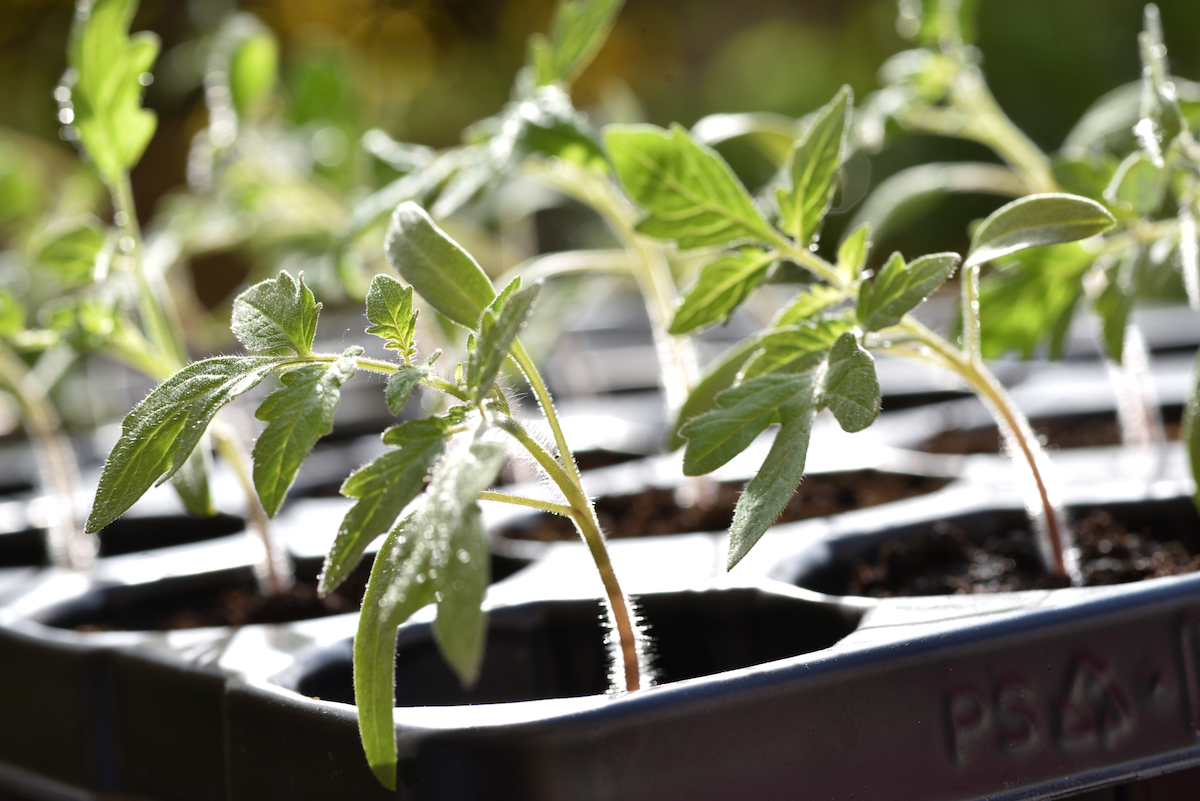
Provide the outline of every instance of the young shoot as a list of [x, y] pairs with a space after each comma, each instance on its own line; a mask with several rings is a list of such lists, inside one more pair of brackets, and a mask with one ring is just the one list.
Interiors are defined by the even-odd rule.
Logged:
[[[489, 580], [489, 554], [478, 502], [488, 500], [536, 508], [570, 518], [595, 560], [615, 641], [613, 675], [619, 690], [634, 690], [647, 685], [635, 615], [618, 582], [601, 531], [543, 380], [517, 338], [541, 287], [515, 279], [498, 294], [478, 264], [414, 203], [403, 203], [393, 216], [386, 244], [388, 257], [408, 285], [382, 274], [374, 277], [365, 304], [371, 332], [397, 354], [393, 360], [370, 359], [356, 346], [334, 354], [312, 350], [320, 308], [303, 280], [285, 273], [246, 289], [235, 301], [231, 328], [248, 353], [196, 361], [167, 378], [125, 418], [122, 436], [105, 465], [89, 526], [100, 527], [128, 509], [154, 482], [168, 479], [183, 466], [220, 408], [273, 375], [280, 385], [263, 399], [256, 415], [267, 424], [253, 449], [253, 482], [265, 510], [275, 513], [316, 441], [330, 431], [341, 387], [360, 370], [387, 375], [386, 401], [397, 414], [418, 384], [448, 400], [437, 414], [392, 426], [381, 435], [389, 450], [347, 477], [340, 491], [355, 501], [342, 521], [320, 577], [320, 593], [333, 591], [357, 565], [370, 542], [386, 533], [370, 573], [355, 643], [355, 687], [363, 745], [372, 768], [383, 784], [395, 788], [394, 659], [398, 627], [422, 606], [437, 604], [434, 636], [443, 655], [466, 686], [477, 680], [483, 654], [485, 617], [481, 607]], [[434, 369], [440, 353], [420, 354], [415, 339], [414, 290], [439, 313], [470, 332], [466, 358], [444, 377]], [[490, 490], [504, 462], [508, 446], [525, 451], [560, 492], [562, 498], [553, 502]], [[514, 416], [497, 379], [507, 359], [525, 375], [553, 434], [554, 447], [545, 447]]]
[[961, 273], [964, 337], [959, 347], [921, 324], [910, 312], [955, 272], [961, 257], [953, 253], [928, 254], [909, 263], [897, 252], [873, 275], [864, 269], [870, 249], [870, 226], [858, 226], [838, 247], [836, 263], [820, 257], [813, 247], [836, 188], [836, 177], [846, 156], [851, 94], [847, 86], [815, 116], [807, 131], [793, 146], [769, 215], [762, 212], [722, 158], [677, 126], [668, 131], [651, 126], [608, 127], [604, 137], [624, 188], [648, 212], [636, 228], [644, 234], [676, 243], [680, 249], [720, 248], [678, 307], [671, 330], [690, 331], [722, 321], [785, 259], [808, 270], [813, 279], [766, 329], [735, 348], [710, 369], [688, 400], [679, 433], [687, 440], [683, 470], [691, 476], [711, 472], [741, 452], [773, 423], [780, 426], [764, 463], [739, 499], [731, 528], [729, 567], [735, 566], [779, 515], [801, 481], [814, 415], [827, 407], [847, 432], [869, 427], [880, 409], [880, 389], [870, 351], [890, 353], [937, 365], [958, 375], [989, 408], [1030, 482], [1027, 505], [1038, 532], [1046, 569], [1061, 576], [1070, 573], [1070, 542], [1045, 454], [1025, 418], [984, 365], [979, 351], [978, 280], [980, 264], [1027, 248], [1088, 238], [1111, 228], [1114, 218], [1096, 201], [1063, 193], [1034, 194], [999, 209], [978, 227]]

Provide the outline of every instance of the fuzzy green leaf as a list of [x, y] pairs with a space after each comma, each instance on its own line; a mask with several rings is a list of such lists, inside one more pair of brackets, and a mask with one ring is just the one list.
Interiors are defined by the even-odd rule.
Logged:
[[271, 516], [277, 512], [294, 480], [299, 467], [320, 438], [332, 431], [334, 414], [340, 398], [340, 387], [353, 376], [356, 370], [356, 358], [363, 352], [361, 347], [353, 346], [331, 363], [307, 365], [285, 372], [280, 378], [282, 385], [264, 400], [256, 413], [257, 418], [268, 424], [253, 448], [253, 475], [255, 486], [266, 513]]
[[975, 231], [970, 252], [964, 266], [969, 268], [1022, 249], [1083, 239], [1106, 231], [1115, 224], [1115, 220], [1103, 206], [1092, 200], [1075, 195], [1051, 193], [1026, 196], [1007, 204], [991, 214]]
[[35, 259], [38, 264], [47, 268], [65, 285], [69, 287], [82, 285], [92, 280], [97, 261], [105, 247], [108, 236], [103, 228], [93, 221], [83, 221], [54, 232], [41, 248]]
[[522, 288], [518, 276], [484, 312], [480, 321], [480, 335], [475, 347], [471, 349], [467, 363], [466, 382], [471, 400], [477, 404], [487, 395], [495, 381], [501, 366], [535, 302], [541, 287], [540, 282]]
[[448, 319], [475, 331], [484, 308], [495, 298], [495, 291], [486, 275], [475, 260], [436, 225], [419, 205], [406, 201], [398, 207], [392, 217], [385, 244], [389, 259], [401, 276], [412, 285], [422, 298]]
[[[482, 660], [484, 626], [480, 580], [486, 588], [489, 559], [477, 557], [477, 542], [483, 531], [479, 526], [478, 495], [497, 477], [506, 452], [498, 443], [476, 441], [445, 456], [434, 470], [423, 507], [397, 525], [377, 556], [369, 580], [355, 643], [355, 691], [361, 737], [371, 769], [385, 786], [395, 788], [396, 744], [393, 722], [395, 637], [398, 626], [420, 607], [435, 599], [440, 603], [434, 637], [464, 684], [473, 684]], [[467, 552], [465, 562], [459, 551]], [[442, 605], [450, 604], [443, 615]], [[460, 562], [451, 568], [451, 560]]]
[[413, 310], [412, 297], [412, 287], [404, 285], [389, 276], [379, 274], [373, 278], [366, 299], [367, 318], [373, 324], [366, 329], [366, 333], [373, 334], [385, 340], [385, 348], [400, 352], [409, 361], [415, 352], [414, 335], [418, 312]]
[[83, 13], [77, 13], [68, 51], [68, 63], [75, 76], [74, 84], [70, 86], [72, 109], [80, 141], [103, 178], [111, 186], [118, 186], [125, 172], [137, 163], [156, 129], [156, 114], [140, 107], [144, 88], [140, 78], [152, 65], [159, 51], [159, 39], [154, 33], [144, 32], [129, 36], [129, 26], [137, 6], [136, 0], [93, 0]]
[[844, 297], [843, 293], [839, 290], [824, 284], [812, 284], [798, 294], [791, 304], [781, 312], [774, 325], [780, 328], [799, 324], [811, 319], [815, 315], [832, 305], [841, 301]]
[[628, 194], [651, 213], [637, 227], [640, 232], [662, 240], [676, 240], [683, 249], [723, 244], [748, 239], [772, 242], [779, 239], [757, 209], [746, 190], [728, 166], [716, 152], [693, 141], [686, 130], [677, 125], [668, 131], [652, 126], [610, 126], [605, 131], [605, 141], [617, 172]]
[[86, 528], [89, 533], [97, 531], [121, 515], [164, 475], [168, 478], [182, 467], [220, 407], [260, 383], [269, 371], [283, 361], [277, 357], [245, 356], [212, 358], [189, 365], [163, 381], [125, 417], [120, 438], [109, 455], [102, 472], [93, 509]]
[[682, 335], [713, 323], [726, 321], [730, 315], [768, 275], [775, 260], [774, 254], [756, 247], [745, 247], [723, 255], [704, 267], [696, 283], [683, 299], [670, 325], [669, 334]]
[[384, 432], [382, 441], [395, 447], [352, 473], [341, 486], [340, 493], [357, 501], [345, 515], [331, 549], [326, 558], [319, 582], [319, 591], [323, 596], [335, 589], [356, 566], [369, 542], [392, 527], [402, 511], [422, 490], [427, 474], [444, 449], [445, 426], [441, 420], [434, 418], [407, 421]]
[[311, 290], [305, 285], [302, 273], [297, 280], [285, 271], [281, 271], [277, 278], [263, 281], [246, 289], [234, 301], [231, 325], [232, 331], [241, 343], [251, 352], [272, 353], [293, 352], [300, 355], [312, 355], [312, 348], [321, 304], [317, 303]]
[[686, 442], [681, 433], [681, 428], [690, 421], [714, 408], [716, 397], [735, 383], [744, 365], [759, 349], [759, 341], [757, 337], [750, 337], [726, 351], [711, 365], [691, 392], [678, 413], [671, 433], [669, 446], [673, 450], [683, 446]]
[[810, 244], [818, 231], [822, 220], [830, 207], [835, 187], [835, 178], [845, 156], [849, 111], [852, 101], [852, 92], [848, 86], [843, 86], [836, 96], [820, 110], [807, 132], [794, 146], [789, 157], [786, 171], [791, 180], [791, 188], [778, 190], [777, 199], [781, 216], [780, 227], [803, 246]]
[[408, 401], [413, 391], [430, 372], [429, 365], [403, 365], [398, 368], [397, 372], [388, 378], [385, 393], [386, 400], [389, 410], [394, 415], [399, 415]]
[[531, 37], [529, 45], [529, 63], [533, 67], [535, 79], [538, 85], [557, 83], [571, 84], [591, 61], [605, 41], [624, 0], [559, 0], [549, 38], [538, 33]]
[[836, 268], [838, 272], [848, 283], [858, 278], [865, 265], [870, 245], [870, 223], [863, 223], [852, 231], [842, 242], [839, 246]]
[[863, 283], [860, 288], [856, 313], [861, 325], [868, 331], [878, 330], [899, 323], [903, 316], [919, 304], [954, 273], [960, 257], [953, 253], [944, 253], [922, 256], [907, 266], [899, 253], [894, 253], [873, 281]]
[[769, 373], [784, 372], [795, 373], [809, 370], [819, 361], [825, 358], [827, 350], [852, 327], [852, 322], [846, 318], [835, 317], [818, 319], [787, 328], [774, 330], [760, 339], [760, 350], [746, 366], [741, 380], [745, 381]]
[[875, 370], [874, 360], [851, 333], [845, 333], [833, 344], [828, 357], [828, 367], [823, 377], [821, 391], [821, 407], [829, 409], [845, 431], [853, 433], [864, 429], [871, 425], [877, 417], [881, 406], [881, 389]]
[[[1133, 303], [1133, 294], [1121, 275], [1122, 269], [1118, 266], [1109, 271], [1107, 286], [1093, 302], [1094, 310], [1101, 320], [1101, 334], [1107, 356], [1114, 361], [1120, 363], [1123, 357], [1125, 333]], [[1127, 258], [1136, 258], [1136, 254]]]

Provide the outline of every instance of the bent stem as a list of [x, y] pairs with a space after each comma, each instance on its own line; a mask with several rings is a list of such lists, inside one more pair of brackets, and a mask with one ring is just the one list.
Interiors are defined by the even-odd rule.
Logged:
[[627, 691], [637, 690], [643, 686], [635, 620], [631, 602], [620, 587], [595, 511], [584, 490], [574, 458], [564, 437], [551, 398], [539, 373], [518, 340], [513, 344], [511, 355], [527, 378], [553, 433], [559, 453], [557, 461], [515, 420], [504, 427], [539, 463], [563, 493], [569, 505], [563, 509], [575, 525], [588, 548], [598, 572], [605, 592], [608, 614], [616, 635], [623, 688]]
[[1036, 503], [1027, 502], [1030, 514], [1043, 540], [1043, 557], [1051, 573], [1061, 576], [1070, 576], [1073, 582], [1079, 579], [1074, 570], [1069, 570], [1066, 558], [1069, 533], [1048, 479], [1048, 459], [1029, 423], [1004, 389], [980, 361], [965, 354], [910, 316], [906, 316], [898, 327], [888, 330], [902, 332], [924, 347], [912, 347], [901, 344], [883, 346], [884, 352], [937, 365], [958, 374], [983, 401], [1000, 427], [1011, 452], [1025, 464], [1035, 489]]
[[42, 484], [55, 502], [48, 508], [47, 549], [52, 564], [70, 570], [85, 571], [89, 569], [98, 550], [97, 538], [84, 532], [77, 515], [75, 491], [80, 482], [77, 464], [70, 445], [62, 431], [61, 423], [50, 402], [44, 386], [16, 353], [6, 346], [0, 344], [0, 385], [9, 390], [19, 407], [22, 419], [32, 440], [42, 476]]

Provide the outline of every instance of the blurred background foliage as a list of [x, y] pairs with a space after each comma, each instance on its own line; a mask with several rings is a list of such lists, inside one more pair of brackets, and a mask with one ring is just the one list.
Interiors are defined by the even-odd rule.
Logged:
[[[395, 175], [357, 146], [364, 132], [378, 127], [397, 139], [441, 147], [459, 142], [464, 126], [496, 112], [507, 100], [530, 33], [547, 28], [552, 0], [187, 0], [143, 0], [131, 30], [155, 30], [164, 43], [145, 102], [160, 115], [158, 132], [132, 176], [138, 215], [148, 219], [171, 190], [186, 186], [192, 139], [209, 124], [203, 86], [207, 53], [221, 24], [235, 10], [251, 11], [274, 31], [280, 42], [281, 89], [273, 112], [309, 143], [311, 167], [334, 203], [379, 186]], [[878, 87], [877, 70], [887, 57], [910, 46], [898, 31], [895, 0], [741, 0], [735, 3], [688, 0], [629, 0], [601, 53], [572, 90], [577, 105], [597, 123], [639, 121], [692, 124], [707, 113], [765, 111], [796, 117], [816, 109], [847, 82], [861, 99]], [[1055, 151], [1079, 116], [1103, 93], [1140, 77], [1136, 40], [1144, 4], [1136, 0], [980, 0], [976, 41], [989, 82], [1004, 109], [1044, 150]], [[79, 166], [73, 146], [61, 140], [53, 91], [65, 68], [65, 44], [74, 11], [70, 0], [1, 0], [0, 10], [0, 194], [8, 198], [0, 215], [19, 215], [52, 199], [85, 208], [94, 203], [99, 187]], [[912, 163], [961, 159], [996, 161], [985, 148], [962, 141], [913, 135], [897, 137], [868, 161], [868, 187]], [[989, 213], [996, 199], [958, 196], [888, 247], [920, 238], [919, 250], [964, 247], [965, 223]], [[1193, 0], [1161, 0], [1174, 73], [1200, 79], [1200, 4]], [[197, 266], [214, 286], [196, 286], [199, 297], [210, 307], [229, 297], [246, 270], [215, 255]], [[734, 139], [720, 149], [752, 186], [768, 180], [773, 166], [747, 141]], [[827, 237], [838, 235], [840, 223], [831, 217]]]

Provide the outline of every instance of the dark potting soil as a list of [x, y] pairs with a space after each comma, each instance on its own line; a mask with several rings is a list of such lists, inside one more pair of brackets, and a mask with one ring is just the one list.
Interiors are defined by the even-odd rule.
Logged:
[[[706, 503], [681, 504], [674, 488], [652, 488], [636, 494], [606, 496], [596, 499], [596, 512], [602, 528], [608, 538], [624, 538], [694, 532], [722, 531], [729, 528], [736, 502], [744, 486], [742, 482], [715, 483], [713, 497]], [[778, 522], [787, 522], [839, 513], [933, 492], [946, 485], [950, 479], [862, 470], [806, 476]], [[548, 542], [576, 540], [578, 535], [570, 521], [562, 516], [543, 514], [522, 525], [508, 527], [500, 531], [500, 537]]]
[[[859, 561], [852, 568], [847, 594], [883, 597], [985, 593], [1069, 587], [1067, 578], [1046, 575], [1037, 556], [1032, 533], [1027, 529], [1014, 529], [1002, 535], [991, 535], [978, 545], [972, 542], [963, 528], [943, 522], [916, 536], [889, 540], [878, 550], [875, 562]], [[1085, 585], [1092, 586], [1126, 583], [1157, 577], [1187, 573], [1200, 569], [1200, 555], [1193, 555], [1182, 543], [1175, 541], [1159, 542], [1153, 538], [1148, 527], [1134, 533], [1104, 510], [1092, 510], [1074, 525]]]
[[[1061, 449], [1112, 446], [1121, 444], [1120, 428], [1114, 412], [1099, 412], [1084, 414], [1037, 418], [1029, 422], [1045, 446]], [[996, 453], [1001, 450], [1000, 433], [994, 425], [980, 428], [943, 431], [918, 446], [919, 450], [930, 453], [962, 455]], [[1179, 440], [1181, 410], [1168, 407], [1164, 411], [1164, 425], [1168, 440]]]

